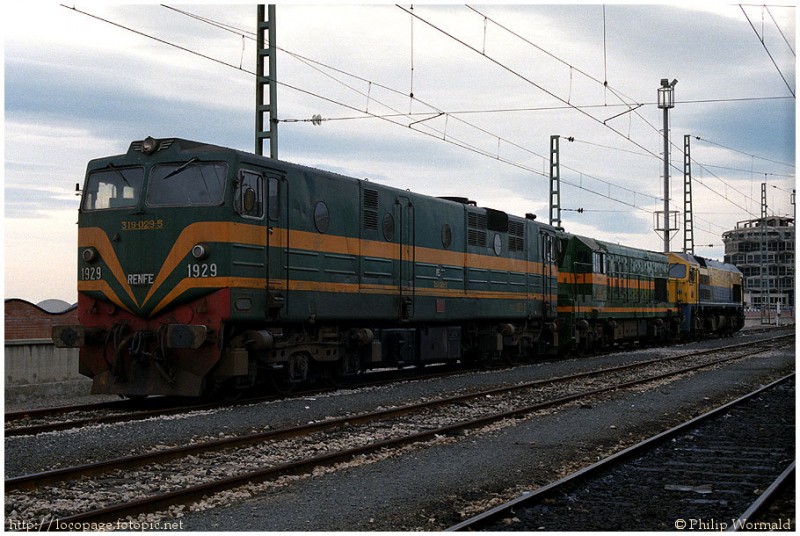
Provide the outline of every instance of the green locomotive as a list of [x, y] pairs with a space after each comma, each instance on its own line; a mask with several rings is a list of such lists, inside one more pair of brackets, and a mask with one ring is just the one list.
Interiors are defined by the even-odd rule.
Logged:
[[88, 165], [79, 216], [78, 255], [79, 325], [56, 327], [53, 334], [56, 345], [80, 348], [80, 372], [94, 379], [92, 392], [137, 396], [157, 394], [197, 396], [220, 390], [248, 388], [269, 381], [283, 387], [313, 378], [350, 374], [376, 367], [510, 358], [557, 350], [558, 242], [555, 229], [536, 221], [477, 206], [468, 200], [435, 198], [221, 147], [180, 139], [149, 139], [133, 142], [126, 154], [93, 160]]
[[577, 235], [569, 235], [561, 237], [563, 254], [560, 265], [559, 280], [559, 315], [561, 330], [560, 339], [565, 348], [586, 352], [609, 347], [619, 343], [642, 341], [663, 343], [678, 336], [678, 307], [668, 300], [669, 258], [664, 254], [608, 243]]

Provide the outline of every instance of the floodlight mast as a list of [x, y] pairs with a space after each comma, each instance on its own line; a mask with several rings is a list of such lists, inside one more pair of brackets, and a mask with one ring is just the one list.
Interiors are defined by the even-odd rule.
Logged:
[[671, 83], [667, 77], [661, 80], [661, 87], [658, 88], [658, 108], [663, 109], [664, 131], [663, 129], [664, 143], [664, 202], [663, 221], [664, 243], [664, 253], [669, 252], [670, 248], [670, 231], [676, 230], [670, 226], [669, 195], [669, 110], [674, 107], [674, 88], [678, 81], [674, 78]]

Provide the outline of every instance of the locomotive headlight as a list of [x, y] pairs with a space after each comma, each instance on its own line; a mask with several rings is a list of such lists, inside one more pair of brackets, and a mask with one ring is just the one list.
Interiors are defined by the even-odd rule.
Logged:
[[156, 151], [158, 145], [158, 141], [149, 136], [143, 140], [142, 145], [142, 152], [145, 154], [151, 154]]
[[93, 263], [97, 258], [97, 251], [93, 248], [86, 248], [81, 252], [81, 256], [84, 261], [88, 263]]
[[195, 259], [200, 260], [204, 259], [208, 257], [210, 253], [209, 247], [205, 244], [201, 243], [196, 245], [192, 248], [192, 255]]

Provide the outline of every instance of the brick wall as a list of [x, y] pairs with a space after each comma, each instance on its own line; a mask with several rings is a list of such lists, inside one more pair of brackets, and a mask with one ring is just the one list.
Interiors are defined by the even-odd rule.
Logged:
[[19, 299], [7, 299], [5, 303], [5, 340], [50, 339], [52, 326], [57, 325], [78, 324], [77, 308], [72, 308], [62, 313], [54, 314], [46, 311], [27, 301]]

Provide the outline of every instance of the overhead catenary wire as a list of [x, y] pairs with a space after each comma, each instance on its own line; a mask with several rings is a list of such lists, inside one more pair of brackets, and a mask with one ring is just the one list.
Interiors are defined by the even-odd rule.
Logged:
[[[532, 42], [493, 19], [488, 19], [501, 28], [529, 45], [546, 54], [557, 61], [570, 67], [570, 90], [571, 88], [572, 73], [575, 68], [569, 63], [550, 52]], [[661, 132], [658, 128], [636, 111], [642, 104], [632, 106], [624, 102], [629, 109], [623, 112], [603, 121], [604, 125], [608, 121], [625, 113], [633, 112], [656, 132], [660, 134]], [[741, 194], [747, 199], [753, 200], [748, 196], [718, 176], [714, 175], [717, 179], [725, 185], [726, 189], [729, 188]], [[710, 191], [749, 213], [746, 209], [732, 201], [727, 195], [723, 195], [719, 192], [709, 188]], [[578, 70], [578, 72], [593, 81], [608, 87], [607, 78], [602, 82], [596, 78], [582, 71]], [[670, 163], [671, 167], [680, 173], [683, 171], [675, 165]], [[671, 146], [680, 151], [683, 149], [671, 141]], [[474, 8], [467, 6], [468, 8], [485, 17], [483, 13]], [[605, 45], [605, 8], [603, 12], [604, 24], [604, 47]], [[567, 98], [568, 107], [573, 106]], [[700, 186], [707, 188], [706, 184]], [[604, 59], [604, 70], [605, 68], [605, 57]], [[703, 166], [698, 161], [698, 165]], [[630, 138], [629, 134], [626, 138]], [[631, 100], [630, 97], [625, 97]]]
[[[148, 34], [73, 7], [61, 4], [63, 7], [96, 19], [156, 41], [160, 43], [215, 62], [221, 65], [255, 76], [255, 73], [225, 61], [217, 59], [157, 37]], [[277, 81], [280, 85], [287, 88], [367, 115], [376, 118], [381, 119], [402, 127], [409, 127], [404, 123], [393, 121], [389, 116], [382, 116], [365, 111], [349, 104], [343, 103], [308, 90], [300, 88], [282, 81]], [[452, 137], [448, 137], [445, 141], [462, 148], [500, 161], [526, 171], [544, 176], [546, 175], [531, 167], [496, 156]], [[436, 138], [442, 139], [432, 133], [417, 129], [411, 129], [416, 132]], [[399, 113], [395, 116], [407, 116], [407, 114]], [[596, 194], [605, 197], [601, 192]], [[642, 209], [634, 206], [633, 208]]]
[[722, 169], [728, 171], [736, 171], [745, 173], [750, 174], [754, 174], [758, 175], [779, 177], [786, 178], [792, 178], [796, 175], [792, 174], [788, 174], [771, 172], [763, 171], [764, 170], [748, 169], [738, 168], [729, 166], [725, 166], [709, 164], [702, 164], [706, 168], [713, 168]]
[[[642, 194], [630, 189], [615, 185], [586, 173], [575, 170], [573, 170], [581, 175], [581, 182], [577, 184], [572, 183], [572, 185], [584, 190], [600, 196], [619, 201], [618, 198], [611, 196], [611, 186], [634, 194], [634, 201], [637, 194], [641, 197], [650, 197], [654, 199], [659, 199], [652, 196], [648, 196], [647, 194]], [[489, 135], [497, 138], [498, 149], [496, 154], [492, 154], [487, 151], [478, 148], [461, 140], [452, 139], [452, 144], [453, 143], [462, 147], [466, 148], [483, 155], [495, 158], [500, 160], [507, 161], [507, 159], [502, 159], [500, 156], [500, 151], [501, 141], [517, 147], [543, 159], [545, 158], [519, 145], [497, 136], [496, 135], [460, 119], [457, 119]], [[601, 182], [609, 186], [609, 192], [607, 195], [602, 192], [583, 186], [583, 178], [584, 176]], [[441, 116], [444, 112], [439, 111], [437, 114], [431, 115], [425, 111], [414, 115], [424, 114], [429, 116], [424, 119], [415, 121], [406, 126], [412, 129], [414, 125], [435, 117]], [[283, 51], [296, 57], [307, 63], [320, 63], [313, 60], [311, 60], [292, 53], [288, 51]], [[451, 141], [446, 139], [447, 138], [446, 127], [445, 131], [436, 133], [435, 137], [443, 139], [446, 141]], [[323, 64], [322, 64], [325, 68], [332, 69], [345, 75], [354, 77], [356, 76], [334, 68]], [[396, 114], [383, 115], [383, 117], [395, 117], [408, 116], [409, 114], [394, 113]], [[333, 79], [354, 91], [360, 91], [350, 85], [334, 78]], [[545, 175], [531, 168], [527, 168], [536, 173], [541, 175]], [[640, 209], [634, 202], [633, 204], [625, 203], [629, 205]], [[370, 88], [373, 83], [374, 82], [368, 81]], [[383, 87], [392, 91], [397, 91], [384, 86]], [[377, 117], [377, 115], [372, 114], [368, 117]], [[359, 77], [355, 77], [363, 81], [367, 81]], [[195, 17], [201, 20], [205, 20], [201, 17]], [[319, 117], [316, 121], [320, 121]], [[568, 180], [566, 184], [570, 184]]]
[[[576, 107], [561, 97], [513, 69], [507, 66], [495, 58], [483, 53], [467, 43], [443, 29], [416, 14], [410, 12], [398, 4], [398, 8], [420, 20], [435, 30], [439, 32], [468, 49], [479, 54], [496, 65], [554, 98], [573, 108], [594, 121], [599, 123], [624, 138], [649, 154], [653, 157], [661, 160], [660, 156], [653, 152], [623, 133], [596, 117], [581, 109]], [[701, 185], [710, 191], [748, 213], [751, 213], [746, 208], [736, 203], [727, 197], [722, 195], [718, 192], [704, 185]], [[520, 38], [549, 55], [554, 56], [540, 47], [521, 37]], [[683, 172], [679, 168], [670, 162], [670, 166], [680, 172]], [[587, 76], [599, 83], [602, 83], [595, 78], [588, 75]], [[485, 16], [473, 8], [469, 8], [482, 16]], [[569, 64], [558, 58], [561, 63]], [[513, 31], [507, 30], [512, 34], [517, 35]], [[633, 109], [634, 113], [640, 114]], [[619, 99], [625, 101], [618, 95]], [[645, 120], [648, 124], [653, 125]]]
[[771, 11], [767, 5], [763, 5], [772, 20], [777, 30], [783, 39], [785, 43], [789, 49], [792, 55], [796, 57], [795, 52], [791, 44], [775, 19]]
[[486, 54], [481, 53], [481, 51], [450, 33], [418, 15], [411, 12], [402, 6], [397, 5], [398, 8], [424, 23], [468, 49], [482, 56], [494, 64], [516, 77], [533, 86], [548, 95], [578, 111], [590, 119], [602, 125], [616, 133], [653, 156], [659, 158], [657, 154], [610, 126], [583, 110], [572, 105], [563, 98], [515, 70], [507, 66], [495, 58]]
[[[585, 77], [603, 86], [615, 96], [620, 102], [629, 107], [633, 107], [633, 105], [640, 106], [634, 99], [625, 95], [609, 86], [607, 78], [602, 81], [538, 45], [506, 26], [494, 19], [489, 17], [479, 10], [472, 6], [468, 5], [466, 7], [481, 16], [488, 20], [506, 32], [550, 57], [552, 59], [566, 66]], [[605, 46], [605, 33], [604, 35], [604, 48]], [[485, 52], [480, 54], [485, 56]]]
[[[603, 21], [603, 52], [604, 74], [604, 85], [607, 89], [608, 84], [607, 51], [606, 25], [606, 8], [605, 3], [602, 7]], [[608, 92], [604, 92], [604, 96], [606, 96]]]
[[794, 168], [797, 166], [793, 163], [782, 162], [764, 157], [760, 156], [750, 153], [728, 146], [722, 144], [709, 139], [698, 136], [693, 136], [697, 141], [701, 141], [715, 146], [753, 158], [761, 160], [788, 167]]
[[[411, 98], [437, 111], [430, 119], [445, 114], [450, 118], [465, 124], [497, 139], [499, 148], [501, 142], [531, 154], [532, 155], [546, 160], [547, 158], [516, 143], [490, 132], [487, 130], [442, 111], [435, 107], [416, 98], [412, 94]], [[566, 169], [578, 173], [582, 176], [599, 182], [607, 186], [610, 190], [612, 187], [640, 197], [656, 200], [660, 200], [660, 198], [632, 189], [617, 185], [588, 173], [584, 172], [562, 165]], [[646, 212], [651, 212], [650, 210], [635, 204], [623, 201], [613, 195], [604, 193], [587, 187], [580, 183], [571, 182], [567, 179], [562, 179], [563, 182], [583, 190]], [[363, 78], [330, 66], [288, 51], [279, 47], [275, 47], [280, 50], [308, 64], [314, 63], [348, 76], [351, 76], [364, 82], [374, 83]], [[468, 148], [474, 152], [500, 160], [506, 163], [512, 163], [507, 159], [500, 157], [499, 152], [494, 155], [484, 150], [478, 148], [462, 140], [454, 140], [455, 144], [464, 148]], [[395, 113], [386, 115], [368, 114], [372, 118], [391, 118], [411, 115], [394, 110]], [[516, 166], [521, 167], [539, 175], [546, 177], [548, 175], [527, 166]], [[337, 82], [352, 90], [360, 93], [364, 95], [361, 91], [337, 79], [332, 77]], [[401, 94], [401, 92], [384, 85], [376, 84], [382, 88], [396, 93]], [[438, 131], [444, 141], [449, 141], [445, 132]], [[427, 119], [415, 121], [406, 126], [410, 127]], [[314, 120], [291, 120], [295, 122], [310, 122]], [[193, 17], [199, 20], [206, 21], [210, 20], [202, 17]], [[238, 33], [221, 25], [216, 26]], [[418, 112], [429, 115], [434, 112]], [[175, 10], [184, 14], [185, 12], [181, 10]]]
[[778, 65], [769, 49], [766, 44], [763, 38], [763, 31], [761, 36], [759, 36], [758, 32], [746, 11], [742, 5], [739, 6], [741, 10], [759, 40], [759, 41], [769, 57], [792, 96], [795, 97], [795, 91], [791, 87], [789, 83]]
[[[541, 111], [575, 108], [631, 107], [631, 104], [623, 100], [619, 103], [588, 104], [582, 105], [572, 104], [568, 105], [491, 109], [469, 110], [452, 110], [444, 112], [450, 114], [469, 114], [500, 113], [507, 112], [512, 113], [528, 111]], [[169, 5], [160, 4], [165, 8], [237, 35], [249, 36], [248, 38], [255, 41], [257, 33], [195, 14]], [[788, 96], [769, 96], [767, 97], [713, 98], [704, 99], [676, 100], [675, 105], [719, 103], [732, 103], [750, 101], [761, 101], [793, 99]], [[276, 45], [279, 51], [310, 61], [371, 84], [375, 84], [385, 89], [389, 88], [355, 75], [287, 50]], [[576, 68], [563, 60], [532, 43], [528, 43], [574, 69]], [[607, 84], [607, 79], [602, 82], [578, 69], [578, 72], [603, 85]], [[638, 103], [641, 106], [651, 106], [658, 104], [654, 101], [643, 101]], [[466, 6], [487, 19], [499, 24], [472, 7]], [[632, 98], [620, 93], [620, 95], [635, 103]]]
[[[547, 161], [548, 157], [539, 154], [521, 145], [464, 120], [451, 113], [444, 112], [430, 104], [415, 98], [419, 102], [431, 108], [437, 112], [418, 112], [418, 114], [432, 115], [425, 119], [412, 122], [409, 126], [444, 115], [448, 118], [464, 124], [498, 140], [498, 145], [502, 142], [517, 149]], [[572, 171], [590, 179], [601, 183], [610, 188], [615, 188], [637, 196], [654, 200], [660, 200], [664, 199], [636, 190], [618, 185], [563, 164], [562, 168]], [[567, 179], [562, 178], [562, 182], [597, 195], [637, 208], [652, 212], [649, 210], [634, 204], [626, 203], [611, 195], [586, 187], [581, 183], [571, 182]], [[528, 168], [538, 175], [547, 177], [547, 174]], [[398, 93], [401, 91], [382, 86], [385, 89]], [[301, 61], [319, 63], [303, 57]], [[392, 118], [401, 115], [407, 116], [411, 114], [391, 114]], [[492, 156], [487, 151], [478, 150], [488, 156]], [[335, 70], [349, 76], [355, 76], [336, 69]], [[336, 78], [330, 77], [340, 83], [345, 84]], [[439, 131], [444, 138], [446, 132]], [[359, 90], [352, 88], [355, 92]]]
[[[413, 105], [414, 93], [413, 88], [414, 90], [414, 19], [415, 18], [411, 17], [410, 22], [410, 86], [409, 95], [410, 99], [409, 108], [409, 112], [412, 112], [411, 106]], [[409, 8], [413, 11], [413, 5]]]
[[[129, 28], [123, 25], [106, 20], [88, 13], [84, 14], [138, 34], [198, 56], [252, 75], [253, 73], [235, 65], [217, 59], [156, 37], [151, 36], [143, 32]], [[392, 121], [388, 114], [385, 116], [375, 113], [365, 112], [359, 108], [318, 94], [283, 82], [282, 85], [291, 89], [335, 104], [362, 113], [369, 117], [374, 118], [384, 119], [399, 126], [409, 127], [409, 125], [399, 121]], [[453, 144], [485, 156], [500, 160], [517, 167], [541, 175], [546, 175], [537, 170], [527, 166], [500, 157], [500, 155], [485, 151], [465, 143], [460, 140], [448, 139], [447, 141]], [[610, 195], [577, 185], [578, 184], [571, 184], [584, 190], [605, 198], [611, 199], [636, 209], [648, 212], [653, 212], [641, 207], [616, 198]], [[416, 128], [412, 129], [427, 135], [441, 139], [441, 132], [436, 133], [428, 132]], [[228, 31], [239, 33], [233, 27], [221, 25], [220, 27]], [[403, 117], [410, 118], [410, 114], [403, 114], [397, 113], [394, 117]], [[609, 187], [621, 188], [626, 188], [608, 183]], [[200, 17], [195, 17], [199, 20], [209, 21], [210, 19], [205, 20]], [[81, 11], [68, 6], [64, 6], [79, 12]], [[575, 105], [571, 105], [567, 108], [577, 108]], [[590, 175], [581, 173], [587, 177], [591, 177]], [[370, 84], [374, 82], [364, 80]], [[423, 112], [429, 115], [434, 113]], [[344, 73], [349, 76], [353, 76], [348, 73]], [[498, 145], [500, 142], [500, 138], [498, 138]], [[440, 115], [446, 112], [439, 112]], [[535, 155], [542, 158], [541, 155]], [[468, 111], [463, 112], [468, 114]]]
[[[627, 112], [631, 112], [635, 109], [626, 104], [621, 103], [615, 104], [572, 104], [565, 105], [539, 106], [526, 107], [504, 108], [466, 109], [443, 110], [446, 114], [455, 115], [472, 115], [518, 113], [566, 110], [576, 108], [588, 109], [599, 108], [625, 107]], [[753, 101], [778, 100], [793, 99], [787, 95], [777, 97], [759, 97], [716, 99], [703, 99], [699, 100], [675, 101], [675, 105], [718, 103]], [[328, 69], [335, 70], [347, 75], [390, 91], [396, 91], [384, 85], [361, 78], [354, 74], [340, 71], [334, 67], [277, 47], [281, 51], [297, 58], [302, 58], [306, 60], [323, 66]], [[650, 106], [657, 106], [657, 101], [640, 103], [639, 107]], [[426, 114], [430, 112], [413, 112], [404, 115]], [[415, 97], [416, 101], [422, 102], [419, 98]]]
[[257, 33], [250, 30], [244, 29], [206, 17], [165, 4], [160, 4], [160, 6], [188, 17], [232, 33], [239, 35], [249, 35], [255, 42], [257, 35]]
[[[704, 184], [700, 186], [707, 189], [711, 192], [729, 202], [738, 208], [752, 215], [746, 208], [732, 200], [727, 193], [727, 189], [730, 189], [740, 194], [746, 199], [753, 200], [744, 193], [718, 176], [709, 172], [709, 174], [713, 176], [725, 186], [725, 194], [722, 194], [721, 192], [711, 188]], [[570, 66], [570, 82], [572, 77], [573, 68], [570, 64], [545, 50], [526, 39], [511, 31], [493, 20], [493, 22], [521, 39], [525, 42], [539, 50], [544, 52], [553, 58], [562, 63]], [[622, 113], [634, 112], [638, 116], [656, 132], [660, 133], [661, 131], [635, 110], [640, 106], [632, 107], [631, 109], [629, 104], [624, 104], [630, 108], [630, 109]], [[671, 167], [679, 172], [683, 172], [678, 167], [670, 163]], [[595, 82], [600, 83], [600, 81], [589, 75], [585, 75]], [[673, 141], [671, 144], [675, 149], [682, 150]], [[692, 161], [696, 163], [698, 166], [703, 167], [703, 164], [700, 163], [693, 159]], [[564, 107], [573, 107], [568, 98], [568, 106]], [[606, 146], [607, 148], [617, 150], [622, 150], [620, 149]], [[473, 9], [475, 11], [481, 15], [484, 15], [478, 11]], [[607, 80], [602, 83], [607, 86]], [[782, 99], [791, 97], [776, 97]], [[707, 222], [713, 225], [717, 225], [712, 222]], [[719, 101], [728, 100], [726, 99], [719, 99]], [[630, 152], [641, 155], [641, 153]], [[605, 69], [605, 59], [604, 61], [604, 71]], [[605, 33], [604, 35], [604, 43], [605, 41]], [[700, 219], [697, 215], [696, 219]]]
[[[756, 199], [724, 181], [708, 169], [708, 167], [719, 167], [723, 169], [732, 169], [737, 171], [741, 171], [753, 174], [763, 175], [765, 179], [769, 176], [791, 178], [795, 175], [782, 174], [760, 171], [753, 169], [745, 170], [720, 166], [714, 166], [697, 162], [692, 157], [692, 162], [696, 163], [700, 168], [713, 177], [721, 181], [726, 187], [731, 189], [740, 194], [754, 206], [760, 206], [761, 201]], [[712, 141], [698, 136], [694, 136], [696, 140], [704, 142], [724, 149], [733, 152], [747, 156], [753, 159], [758, 159], [779, 165], [795, 168], [795, 165], [759, 156]], [[744, 211], [755, 218], [760, 216], [749, 210]], [[737, 207], [741, 208], [739, 205], [729, 200], [726, 192], [724, 197]], [[696, 182], [704, 187], [709, 188], [701, 181]], [[721, 196], [723, 194], [717, 193]]]
[[[567, 109], [574, 107], [585, 108], [618, 107], [624, 106], [630, 108], [630, 104], [623, 100], [619, 103], [605, 103], [601, 104], [552, 106], [475, 110], [459, 110], [445, 111], [450, 114], [472, 114], [533, 111]], [[256, 41], [256, 33], [250, 30], [244, 29], [165, 4], [160, 5], [165, 8], [207, 24], [243, 37], [247, 36], [252, 41]], [[704, 99], [676, 100], [675, 105], [719, 103], [731, 103], [749, 101], [783, 100], [793, 98], [788, 96], [769, 96], [767, 97], [715, 98]], [[605, 80], [601, 82], [587, 73], [580, 70], [578, 72], [599, 83], [607, 85], [607, 61], [604, 50], [604, 69], [606, 73]], [[572, 65], [532, 43], [528, 43], [574, 69]], [[466, 6], [484, 17], [485, 21], [491, 21], [499, 26], [501, 25], [471, 6]], [[656, 101], [643, 101], [638, 103], [641, 106], [648, 106], [657, 105]], [[282, 52], [303, 58], [303, 56], [275, 46]], [[371, 84], [375, 83], [340, 70], [338, 71], [360, 79]], [[603, 8], [604, 26], [604, 48], [605, 46], [605, 4]], [[632, 98], [620, 93], [620, 95], [635, 103]], [[329, 65], [324, 66], [331, 69], [337, 69]], [[771, 7], [788, 7], [786, 6], [774, 5]], [[484, 31], [484, 52], [486, 35]], [[306, 61], [316, 61], [306, 57]], [[412, 53], [412, 69], [413, 67], [413, 51]], [[780, 33], [786, 39], [782, 32]]]
[[[495, 20], [487, 17], [484, 13], [470, 6], [466, 6], [471, 10], [491, 21], [499, 27], [520, 40], [570, 68], [570, 96], [572, 85], [572, 74], [575, 69], [570, 63], [562, 59], [517, 33]], [[608, 89], [606, 56], [605, 58], [606, 34], [605, 32], [606, 28], [605, 6], [603, 6], [603, 31], [604, 53], [604, 66], [605, 78], [602, 82], [598, 79], [580, 70], [576, 70], [581, 74], [598, 84], [601, 84]], [[604, 125], [610, 120], [626, 113], [633, 112], [656, 132], [660, 134], [661, 131], [658, 128], [636, 111], [642, 104], [632, 106], [622, 99], [620, 95], [625, 96], [620, 93], [612, 91], [630, 109], [603, 121]], [[726, 188], [730, 188], [749, 198], [748, 196], [720, 178], [715, 176], [719, 180], [724, 184]], [[681, 151], [683, 149], [671, 141], [671, 146]], [[727, 196], [721, 196], [715, 189], [710, 191], [730, 201]], [[678, 172], [683, 171], [671, 163], [670, 166]], [[571, 107], [572, 105], [568, 97], [567, 105]], [[735, 205], [739, 208], [744, 208], [739, 205]], [[630, 140], [630, 134], [626, 137]], [[627, 99], [634, 100], [626, 96]]]
[[[138, 31], [120, 24], [86, 13], [88, 15], [133, 32], [146, 37], [153, 39], [157, 41], [197, 55], [204, 58], [209, 59], [226, 66], [237, 69], [244, 72], [249, 72], [228, 62], [222, 61], [175, 44], [162, 39], [151, 36], [143, 32]], [[540, 175], [546, 175], [532, 168], [511, 161], [500, 157], [499, 152], [496, 156], [489, 153], [460, 140], [455, 139], [451, 137], [448, 142], [460, 147], [467, 149], [482, 155], [492, 157], [496, 159], [510, 164]], [[572, 185], [605, 198], [611, 199], [640, 210], [648, 210], [633, 204], [623, 201], [611, 196], [609, 186], [609, 195], [586, 187], [581, 184], [572, 184]], [[314, 93], [294, 87], [283, 82], [282, 85], [327, 101], [356, 110], [361, 111], [356, 108]], [[194, 17], [207, 23], [209, 19]], [[413, 129], [425, 134], [432, 135], [431, 133], [427, 133], [417, 129]], [[394, 121], [389, 121], [402, 126], [404, 124]], [[76, 11], [80, 12], [82, 11], [72, 8]], [[564, 182], [570, 184], [569, 180]], [[221, 24], [218, 27], [224, 28]]]
[[[603, 36], [604, 58], [604, 71], [605, 75], [603, 81], [575, 67], [570, 63], [519, 34], [494, 19], [488, 19], [511, 35], [560, 63], [570, 67], [570, 88], [571, 90], [572, 72], [575, 70], [590, 80], [604, 87], [604, 97], [609, 91], [628, 108], [625, 112], [617, 114], [602, 121], [603, 125], [609, 127], [613, 131], [632, 141], [630, 136], [631, 122], [629, 116], [629, 132], [627, 136], [608, 125], [608, 121], [628, 113], [634, 113], [655, 131], [661, 133], [658, 129], [638, 112], [636, 110], [645, 104], [639, 103], [634, 99], [611, 87], [608, 82], [607, 71], [606, 40], [606, 13], [604, 4], [603, 9]], [[486, 16], [481, 12], [470, 6], [466, 7], [482, 16]], [[574, 107], [568, 98], [566, 103], [570, 107]], [[670, 163], [671, 167], [679, 171], [678, 167]], [[656, 154], [650, 153], [655, 157], [661, 159]], [[589, 116], [598, 121], [599, 119]], [[608, 106], [607, 102], [603, 105]]]
[[[500, 158], [499, 152], [495, 155], [466, 142], [447, 135], [446, 127], [442, 132], [431, 128], [432, 133], [444, 141], [454, 141], [458, 145], [465, 148], [469, 148], [477, 153], [510, 163], [507, 159]], [[405, 125], [403, 125], [416, 131], [421, 131], [413, 126], [446, 114], [432, 106], [418, 99], [414, 99], [427, 106], [432, 108], [432, 112], [422, 112], [413, 115], [418, 115], [423, 114], [429, 116], [422, 119], [415, 120]], [[383, 106], [393, 111], [393, 114], [377, 115], [379, 114], [368, 114], [374, 118], [386, 119], [397, 117], [405, 117], [411, 119], [411, 114], [406, 114], [398, 111], [383, 103], [379, 103]], [[312, 65], [307, 59], [296, 58], [304, 62], [324, 75], [341, 84], [351, 90], [364, 95], [360, 90], [349, 85]], [[498, 144], [502, 141], [514, 145], [514, 143], [469, 123], [464, 121], [460, 120], [466, 124], [498, 139]], [[545, 174], [526, 166], [525, 168], [539, 175], [546, 176]], [[394, 90], [385, 86], [381, 86], [392, 92], [400, 93], [399, 90]], [[532, 155], [542, 157], [534, 152], [529, 151]], [[528, 150], [521, 146], [518, 146], [521, 149]]]
[[[415, 115], [424, 114], [431, 117], [409, 123], [409, 128], [413, 125], [444, 115], [448, 118], [464, 124], [498, 140], [498, 146], [502, 142], [546, 161], [547, 157], [539, 154], [523, 146], [455, 116], [442, 111], [434, 112], [419, 112]], [[592, 175], [562, 164], [562, 168], [575, 172], [586, 178], [602, 183], [611, 189], [612, 187], [640, 197], [656, 200], [661, 200], [662, 198], [618, 185]], [[625, 202], [614, 196], [584, 186], [582, 182], [576, 183], [562, 177], [562, 182], [583, 190], [646, 212], [653, 212], [648, 209], [632, 203]], [[494, 155], [484, 150], [479, 149], [460, 140], [465, 145], [469, 145], [474, 151], [507, 163], [511, 163], [508, 159], [502, 158], [498, 154]], [[547, 178], [547, 174], [526, 166], [516, 166]], [[411, 114], [394, 113], [389, 116], [372, 116], [377, 118], [407, 116]], [[436, 111], [437, 109], [430, 104], [415, 98], [415, 99]], [[446, 142], [446, 132], [438, 131]], [[383, 86], [386, 89], [399, 93], [399, 91]], [[344, 84], [338, 78], [330, 77], [338, 82]], [[350, 88], [358, 92], [357, 88]], [[293, 120], [297, 121], [309, 121], [307, 120]]]
[[[507, 113], [513, 113], [531, 111], [545, 111], [576, 108], [593, 108], [622, 107], [631, 108], [631, 104], [623, 100], [619, 103], [587, 104], [571, 104], [556, 106], [546, 106], [469, 110], [451, 110], [443, 112], [452, 115]], [[172, 6], [160, 4], [166, 8], [208, 24], [238, 35], [250, 35], [249, 39], [256, 41], [255, 32], [250, 31], [219, 22]], [[793, 99], [788, 96], [769, 96], [762, 97], [721, 98], [707, 99], [676, 100], [675, 105], [719, 103], [730, 103], [750, 101], [763, 101]], [[389, 87], [342, 70], [332, 66], [287, 50], [275, 45], [278, 50], [295, 57], [324, 67], [357, 79], [366, 83], [391, 91], [400, 92]], [[528, 43], [564, 64], [576, 69], [563, 60], [532, 43]], [[637, 106], [651, 106], [658, 105], [656, 101], [642, 101]], [[596, 82], [605, 85], [606, 81], [602, 82], [578, 69], [578, 72], [592, 79]], [[485, 17], [485, 21], [491, 20], [496, 23], [471, 6], [466, 6]], [[413, 112], [405, 115], [427, 114], [429, 112]], [[632, 98], [620, 93], [620, 95], [634, 102]], [[357, 119], [362, 117], [351, 117], [351, 119]]]

